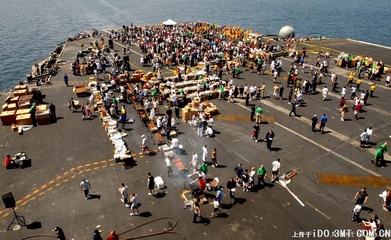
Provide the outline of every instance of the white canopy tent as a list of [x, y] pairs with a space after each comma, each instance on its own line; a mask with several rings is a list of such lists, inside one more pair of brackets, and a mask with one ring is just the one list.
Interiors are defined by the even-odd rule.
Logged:
[[169, 26], [173, 26], [177, 24], [176, 22], [170, 19], [166, 20], [168, 21], [163, 22], [163, 25]]

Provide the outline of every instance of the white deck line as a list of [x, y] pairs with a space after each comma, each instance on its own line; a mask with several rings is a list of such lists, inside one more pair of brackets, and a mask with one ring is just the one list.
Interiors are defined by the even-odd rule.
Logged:
[[391, 49], [391, 47], [385, 46], [378, 44], [371, 43], [359, 40], [358, 40], [347, 38], [347, 40], [356, 42], [369, 45], [383, 48], [390, 49]]

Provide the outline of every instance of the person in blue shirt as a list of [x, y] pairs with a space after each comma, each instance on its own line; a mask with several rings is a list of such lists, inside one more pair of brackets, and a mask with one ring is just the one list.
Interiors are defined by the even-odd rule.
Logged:
[[323, 114], [320, 120], [320, 127], [319, 129], [323, 135], [324, 132], [324, 128], [326, 124], [327, 120], [327, 118], [325, 114]]

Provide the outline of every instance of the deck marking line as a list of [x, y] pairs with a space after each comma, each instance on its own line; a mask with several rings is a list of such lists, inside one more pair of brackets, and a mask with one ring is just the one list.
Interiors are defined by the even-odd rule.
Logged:
[[275, 124], [286, 130], [315, 145], [330, 153], [355, 166], [375, 176], [381, 177], [381, 175], [373, 171], [368, 169], [361, 165], [347, 158], [320, 144], [304, 136], [299, 133], [294, 131], [287, 127], [276, 122]]
[[308, 202], [306, 200], [306, 204], [307, 204], [313, 208], [313, 209], [321, 214], [325, 217], [330, 220], [332, 218], [329, 217], [324, 213], [312, 205]]
[[248, 162], [251, 162], [248, 160], [244, 157], [235, 151], [234, 152], [234, 153], [244, 160]]
[[[276, 122], [275, 123], [275, 124], [286, 130], [307, 141], [332, 154], [353, 165], [375, 176], [381, 177], [381, 175], [371, 170], [367, 169], [363, 166], [345, 157], [340, 154], [336, 153], [330, 149], [325, 147], [322, 145], [316, 142], [285, 126]], [[355, 142], [352, 142], [352, 139], [351, 139], [346, 136], [341, 134], [336, 131], [331, 129], [332, 128], [327, 128], [329, 129], [333, 131], [333, 132], [332, 136], [337, 138], [343, 141], [350, 143], [354, 146]], [[287, 110], [279, 106], [273, 105], [273, 107], [269, 101], [262, 101], [263, 104], [273, 108], [278, 111], [283, 112], [290, 112]], [[299, 118], [296, 118], [302, 121], [308, 123], [310, 127], [310, 120], [303, 117]], [[368, 148], [363, 149], [371, 153], [376, 151], [373, 149], [369, 150]], [[250, 111], [252, 111], [251, 110], [240, 104], [236, 104], [238, 105]]]

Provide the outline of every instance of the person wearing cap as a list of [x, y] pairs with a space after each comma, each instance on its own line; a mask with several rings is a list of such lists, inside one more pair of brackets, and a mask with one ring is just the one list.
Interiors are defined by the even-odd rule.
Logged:
[[93, 240], [103, 240], [98, 229], [94, 230], [93, 236]]
[[144, 135], [141, 136], [142, 140], [141, 146], [142, 150], [142, 154], [149, 154], [148, 142], [146, 136]]
[[56, 232], [56, 236], [58, 240], [66, 240], [63, 230], [59, 227], [57, 225], [54, 230]]

